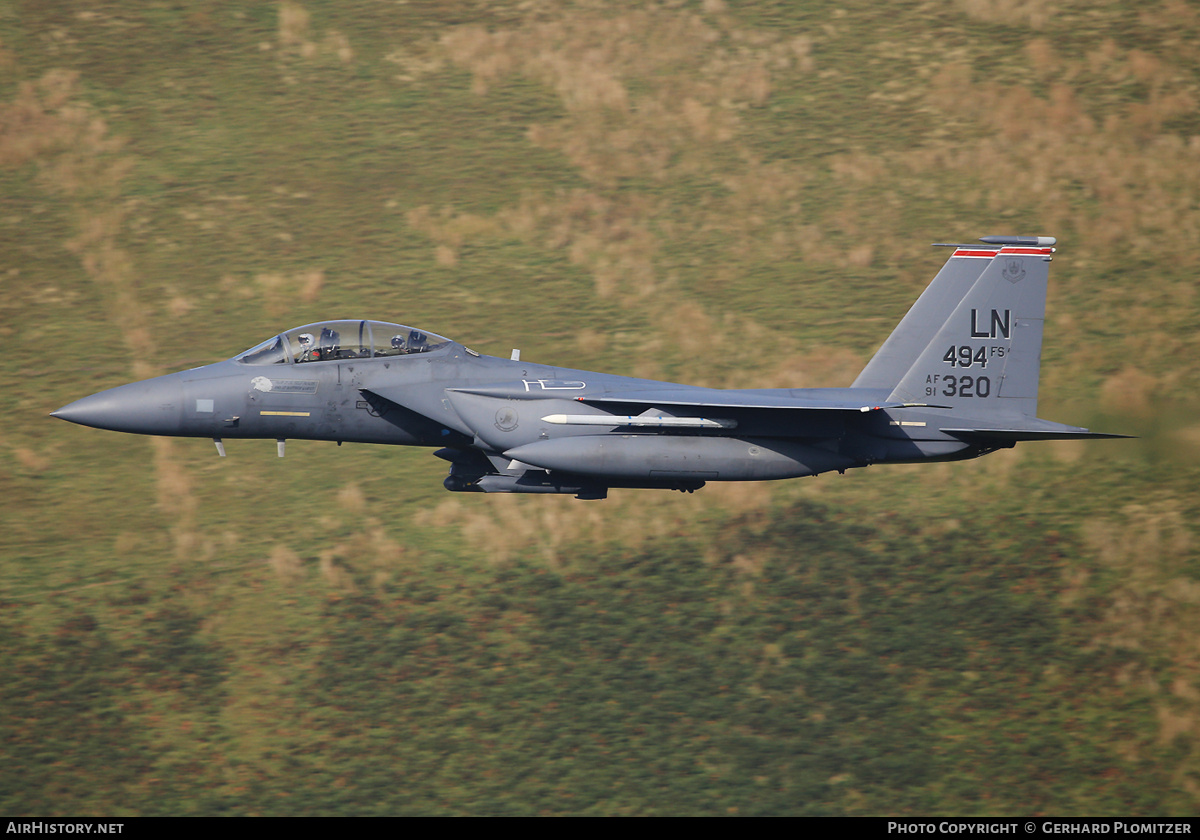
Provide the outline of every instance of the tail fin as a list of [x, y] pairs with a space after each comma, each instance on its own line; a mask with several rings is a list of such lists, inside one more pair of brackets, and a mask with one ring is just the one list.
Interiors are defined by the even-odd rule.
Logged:
[[932, 334], [946, 321], [995, 255], [998, 248], [976, 248], [959, 246], [851, 385], [857, 388], [893, 388], [909, 370], [926, 347]]
[[[1049, 264], [1055, 239], [1048, 237], [989, 237], [983, 240], [1000, 247], [976, 249], [981, 255], [989, 257], [980, 274], [943, 321], [892, 390], [889, 401], [936, 404], [966, 411], [973, 415], [999, 415], [1011, 417], [1035, 417]], [[929, 312], [944, 311], [945, 303], [929, 305]], [[958, 249], [951, 263], [966, 249]], [[907, 316], [895, 332], [905, 328]]]

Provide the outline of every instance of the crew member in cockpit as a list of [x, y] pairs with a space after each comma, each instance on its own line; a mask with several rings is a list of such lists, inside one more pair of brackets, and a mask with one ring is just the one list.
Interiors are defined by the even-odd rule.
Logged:
[[340, 343], [340, 334], [331, 327], [323, 326], [321, 330], [318, 347], [315, 358], [322, 360], [334, 359], [339, 357], [341, 348]]
[[304, 362], [316, 360], [320, 356], [315, 356], [314, 339], [313, 335], [309, 333], [303, 333], [298, 336], [298, 340], [301, 347], [301, 354], [297, 361]]

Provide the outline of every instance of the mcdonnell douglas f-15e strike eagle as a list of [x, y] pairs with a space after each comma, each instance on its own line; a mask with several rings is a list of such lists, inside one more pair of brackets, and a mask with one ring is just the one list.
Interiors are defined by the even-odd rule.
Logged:
[[662, 488], [691, 492], [711, 481], [786, 479], [877, 464], [970, 459], [1025, 441], [1117, 437], [1036, 418], [1037, 394], [1049, 265], [1055, 238], [1038, 236], [988, 236], [981, 246], [960, 245], [849, 388], [721, 390], [526, 363], [515, 349], [510, 359], [482, 355], [457, 342], [407, 326], [371, 320], [335, 320], [287, 330], [228, 360], [115, 388], [72, 402], [52, 415], [82, 425], [140, 434], [212, 438], [223, 457], [223, 438], [275, 438], [282, 457], [286, 438], [438, 447], [435, 454], [451, 464], [445, 487], [457, 492], [570, 494], [582, 499], [605, 498], [609, 488]]

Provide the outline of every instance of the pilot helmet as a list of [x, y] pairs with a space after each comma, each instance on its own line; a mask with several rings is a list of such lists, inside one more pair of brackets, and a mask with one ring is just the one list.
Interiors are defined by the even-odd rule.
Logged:
[[402, 335], [398, 334], [391, 337], [391, 344], [393, 348], [402, 349], [405, 345], [405, 339]]
[[297, 337], [301, 346], [306, 348], [313, 344], [315, 338], [309, 333], [302, 333]]

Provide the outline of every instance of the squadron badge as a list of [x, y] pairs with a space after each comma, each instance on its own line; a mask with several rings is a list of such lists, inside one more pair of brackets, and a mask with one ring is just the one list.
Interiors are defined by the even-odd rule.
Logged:
[[1024, 279], [1026, 272], [1021, 260], [1017, 259], [1008, 259], [1002, 272], [1003, 278], [1009, 282], [1015, 284]]

